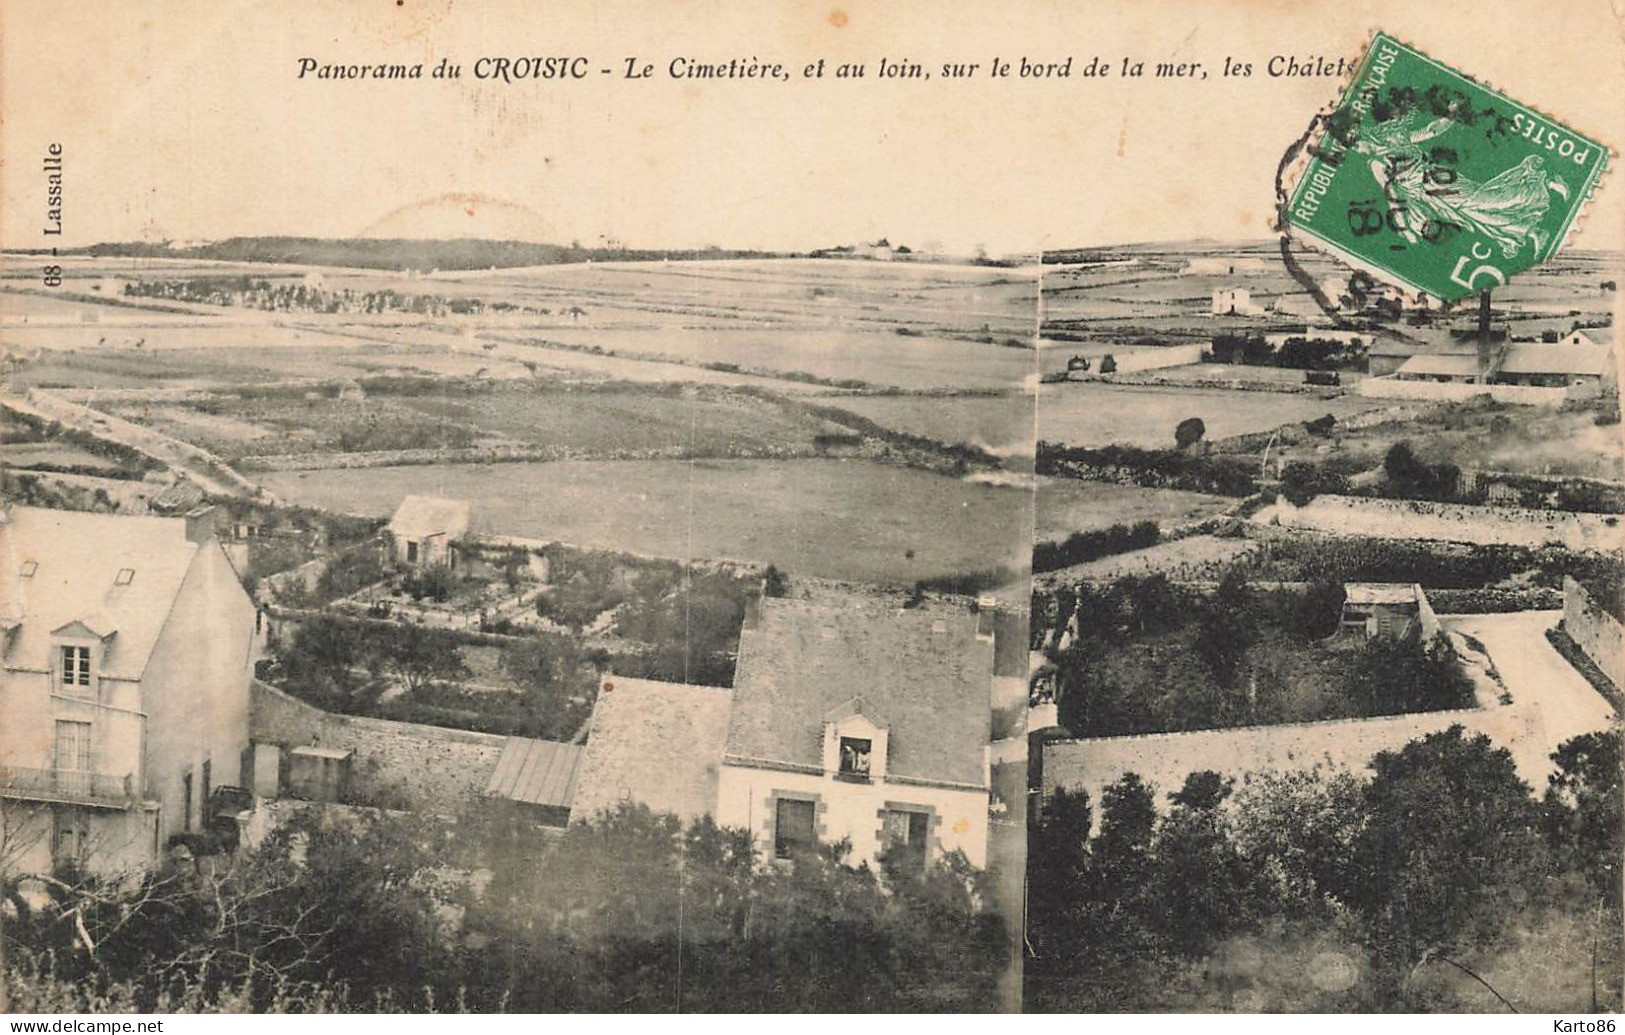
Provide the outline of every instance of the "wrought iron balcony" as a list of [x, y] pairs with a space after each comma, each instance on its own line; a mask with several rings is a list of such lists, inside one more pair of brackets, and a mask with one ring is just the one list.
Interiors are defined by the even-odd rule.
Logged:
[[0, 797], [25, 800], [117, 808], [123, 808], [137, 800], [135, 783], [131, 775], [117, 776], [87, 771], [46, 768], [23, 767], [0, 764]]

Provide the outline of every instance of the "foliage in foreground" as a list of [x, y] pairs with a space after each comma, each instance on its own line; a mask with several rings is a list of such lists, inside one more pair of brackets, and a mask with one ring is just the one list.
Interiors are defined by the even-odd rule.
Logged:
[[1027, 1008], [1040, 1010], [1467, 1011], [1506, 1009], [1498, 998], [1538, 1011], [1619, 1009], [1621, 963], [1619, 868], [1621, 821], [1620, 732], [1591, 734], [1568, 741], [1552, 756], [1559, 769], [1538, 803], [1504, 751], [1455, 727], [1374, 757], [1370, 780], [1311, 772], [1253, 774], [1240, 788], [1210, 772], [1194, 772], [1159, 815], [1155, 789], [1131, 772], [1103, 789], [1097, 828], [1089, 795], [1055, 791], [1031, 834]]
[[[309, 811], [218, 872], [173, 870], [119, 895], [86, 886], [10, 926], [14, 1007], [47, 1011], [181, 1010], [776, 1011], [985, 1010], [993, 1004], [993, 981], [1006, 953], [1001, 921], [982, 907], [984, 878], [954, 855], [922, 872], [888, 864], [879, 872], [842, 863], [844, 846], [832, 846], [784, 865], [763, 862], [744, 831], [719, 829], [707, 820], [684, 827], [674, 817], [628, 806], [593, 823], [548, 830], [514, 808], [483, 803], [446, 822], [370, 813]], [[95, 950], [87, 952], [68, 911], [78, 907]]]

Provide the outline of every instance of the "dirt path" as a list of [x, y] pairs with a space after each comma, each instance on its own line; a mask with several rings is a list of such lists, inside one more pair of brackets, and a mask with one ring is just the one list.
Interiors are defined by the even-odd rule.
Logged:
[[186, 475], [212, 495], [259, 497], [269, 502], [273, 498], [258, 485], [234, 471], [222, 460], [204, 450], [116, 416], [69, 401], [49, 391], [34, 388], [26, 398], [7, 396], [0, 405], [47, 420], [52, 420], [103, 439], [130, 447], [166, 465], [172, 470]]

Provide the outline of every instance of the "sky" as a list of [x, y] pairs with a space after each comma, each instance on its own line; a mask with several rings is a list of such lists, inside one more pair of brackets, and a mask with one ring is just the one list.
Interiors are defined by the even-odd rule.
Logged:
[[[138, 239], [202, 240], [241, 235], [483, 237], [655, 247], [805, 249], [884, 236], [910, 246], [1001, 254], [1136, 241], [1268, 236], [1278, 156], [1343, 85], [1338, 77], [1271, 78], [1265, 70], [1272, 55], [1355, 59], [1374, 29], [1383, 29], [1616, 147], [1625, 136], [1625, 31], [1605, 0], [1416, 4], [1220, 0], [1206, 3], [910, 2], [713, 2], [378, 0], [147, 2], [8, 0], [1, 9], [0, 245], [16, 248]], [[460, 81], [336, 81], [297, 77], [301, 57], [324, 63], [462, 64]], [[586, 81], [475, 82], [471, 67], [479, 57], [588, 57]], [[1573, 246], [1616, 249], [1625, 244], [1625, 190], [1614, 176], [1600, 191]], [[791, 81], [691, 81], [666, 76], [669, 60], [782, 62]], [[52, 141], [64, 147], [63, 235], [44, 237], [45, 177], [39, 161]], [[1123, 59], [1203, 63], [1208, 79], [1122, 79]], [[875, 78], [879, 61], [915, 61], [934, 72], [930, 81]], [[1020, 78], [1019, 61], [1056, 62], [1073, 57], [1071, 79]], [[979, 65], [972, 79], [943, 79], [944, 62]], [[1253, 64], [1252, 77], [1223, 77], [1224, 58]], [[865, 79], [833, 79], [841, 62], [865, 63]], [[626, 59], [656, 66], [647, 80], [624, 77]], [[1105, 79], [1080, 74], [1095, 56], [1114, 68]], [[1011, 62], [1010, 78], [988, 77], [994, 59]], [[826, 78], [802, 78], [806, 65], [823, 58]]]

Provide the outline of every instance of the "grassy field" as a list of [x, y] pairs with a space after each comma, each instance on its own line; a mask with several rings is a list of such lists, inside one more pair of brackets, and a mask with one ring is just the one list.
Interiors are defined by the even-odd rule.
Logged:
[[1034, 439], [1034, 398], [1027, 395], [974, 396], [854, 395], [814, 399], [817, 404], [832, 406], [855, 413], [887, 428], [948, 443], [964, 442], [1001, 455], [1030, 456]]
[[850, 379], [878, 385], [911, 388], [1016, 388], [1032, 373], [1033, 361], [1031, 351], [976, 342], [896, 334], [887, 328], [802, 330], [781, 328], [728, 330], [652, 327], [640, 329], [603, 329], [553, 330], [538, 335], [540, 340], [585, 347], [594, 345], [618, 354], [663, 357], [699, 363], [729, 363], [748, 371], [769, 370], [782, 373], [802, 373], [834, 381]]
[[1325, 462], [1347, 471], [1365, 470], [1380, 466], [1389, 449], [1400, 440], [1408, 442], [1417, 456], [1429, 463], [1452, 463], [1462, 467], [1531, 474], [1570, 475], [1617, 480], [1625, 477], [1625, 447], [1618, 424], [1597, 426], [1592, 410], [1566, 411], [1535, 407], [1474, 403], [1441, 405], [1404, 421], [1335, 432], [1329, 440], [1311, 440], [1284, 447], [1285, 458]]
[[481, 387], [477, 382], [449, 383], [446, 391], [392, 395], [376, 388], [363, 399], [342, 401], [326, 393], [312, 399], [295, 390], [269, 397], [221, 394], [207, 400], [111, 403], [116, 414], [235, 461], [248, 456], [399, 449], [525, 446], [557, 451], [559, 458], [716, 457], [785, 457], [818, 455], [817, 435], [848, 429], [758, 395], [704, 386], [526, 384]]
[[774, 565], [793, 573], [843, 579], [910, 583], [919, 579], [1027, 562], [1030, 493], [861, 461], [805, 460], [801, 461], [620, 461], [455, 465], [277, 473], [264, 477], [265, 485], [288, 501], [364, 515], [388, 515], [408, 492], [470, 499], [479, 527], [490, 531], [677, 558], [729, 558]]
[[1105, 385], [1099, 382], [1041, 385], [1038, 408], [1038, 439], [1075, 446], [1130, 445], [1146, 448], [1173, 447], [1175, 426], [1189, 416], [1203, 419], [1208, 440], [1267, 430], [1285, 423], [1312, 420], [1329, 413], [1341, 418], [1380, 407], [1382, 402], [1349, 395], [1326, 400], [1311, 395], [1205, 389], [1155, 388]]
[[1064, 478], [1039, 477], [1037, 486], [1035, 539], [1041, 540], [1059, 540], [1074, 532], [1102, 529], [1118, 523], [1132, 524], [1137, 521], [1155, 520], [1164, 528], [1217, 514], [1234, 505], [1235, 501], [1227, 498], [1177, 490], [1146, 488]]
[[84, 468], [98, 472], [119, 472], [125, 468], [116, 461], [102, 457], [71, 445], [45, 442], [14, 442], [0, 445], [0, 467], [25, 468], [43, 465], [48, 466]]

